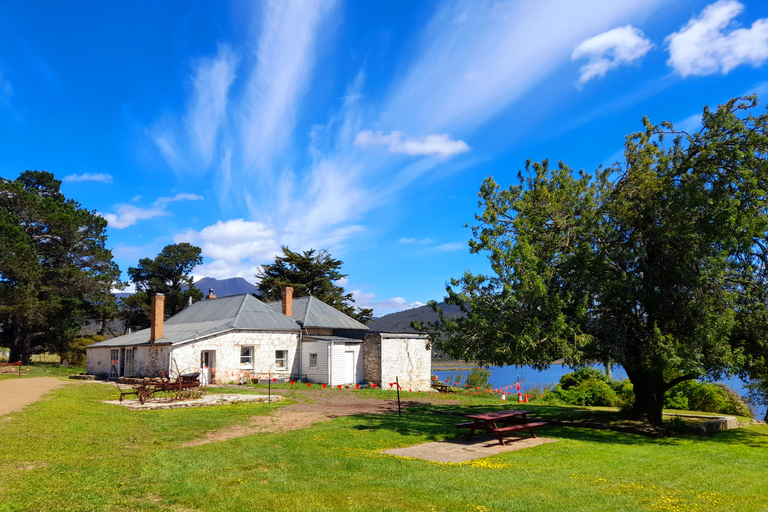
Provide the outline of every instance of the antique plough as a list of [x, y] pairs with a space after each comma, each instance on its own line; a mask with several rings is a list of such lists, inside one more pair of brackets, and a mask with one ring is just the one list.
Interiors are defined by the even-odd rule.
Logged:
[[187, 373], [180, 374], [173, 378], [163, 375], [155, 377], [142, 379], [131, 383], [132, 390], [124, 390], [116, 383], [120, 392], [120, 401], [123, 401], [124, 397], [128, 395], [136, 395], [140, 403], [143, 404], [148, 401], [162, 399], [166, 401], [174, 401], [193, 398], [198, 398], [205, 394], [206, 390], [206, 386], [200, 384], [199, 379], [199, 373]]

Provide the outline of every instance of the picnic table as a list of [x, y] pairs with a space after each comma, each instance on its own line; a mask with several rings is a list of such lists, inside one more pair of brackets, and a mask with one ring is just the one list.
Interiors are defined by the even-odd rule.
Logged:
[[534, 411], [526, 410], [506, 410], [483, 413], [469, 414], [465, 416], [472, 421], [455, 424], [457, 428], [468, 428], [471, 430], [466, 440], [470, 440], [476, 431], [483, 431], [497, 437], [501, 445], [505, 445], [503, 437], [514, 432], [528, 430], [532, 438], [536, 437], [534, 429], [539, 428], [548, 423], [540, 421], [536, 422], [529, 422], [526, 415]]

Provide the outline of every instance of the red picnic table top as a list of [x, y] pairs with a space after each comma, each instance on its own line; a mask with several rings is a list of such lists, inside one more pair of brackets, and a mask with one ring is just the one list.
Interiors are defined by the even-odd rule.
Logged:
[[503, 411], [498, 411], [473, 414], [467, 414], [466, 417], [481, 422], [493, 422], [511, 418], [518, 416], [524, 416], [534, 411], [529, 410], [507, 410]]

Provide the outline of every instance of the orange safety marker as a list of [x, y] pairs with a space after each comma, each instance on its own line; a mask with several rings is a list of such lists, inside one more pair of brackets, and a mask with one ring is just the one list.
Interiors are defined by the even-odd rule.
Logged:
[[322, 385], [323, 389], [326, 389], [326, 383], [323, 383]]
[[506, 395], [504, 394], [501, 395], [501, 400], [504, 401], [506, 401]]
[[525, 399], [524, 401], [525, 403], [529, 403], [529, 400], [527, 392], [525, 395]]

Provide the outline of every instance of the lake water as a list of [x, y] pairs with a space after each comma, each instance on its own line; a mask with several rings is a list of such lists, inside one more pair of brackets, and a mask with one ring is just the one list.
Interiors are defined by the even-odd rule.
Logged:
[[[536, 388], [543, 388], [544, 386], [557, 384], [563, 375], [575, 371], [571, 368], [560, 365], [552, 365], [548, 369], [540, 371], [534, 369], [529, 366], [496, 366], [488, 367], [491, 371], [490, 382], [493, 388], [500, 388], [520, 382], [522, 390]], [[741, 379], [734, 377], [721, 380], [742, 397], [746, 394], [744, 383]], [[455, 376], [459, 374], [463, 376], [471, 372], [471, 370], [452, 371], [448, 370], [432, 371], [442, 382], [451, 375]], [[626, 379], [626, 374], [621, 366], [614, 366], [612, 370], [612, 377], [619, 380]], [[766, 412], [766, 407], [753, 407], [754, 418], [762, 419]], [[604, 370], [604, 366], [598, 365], [594, 367]]]

